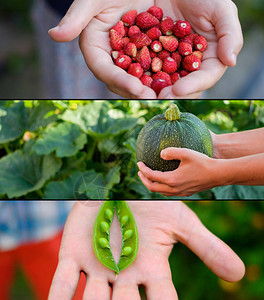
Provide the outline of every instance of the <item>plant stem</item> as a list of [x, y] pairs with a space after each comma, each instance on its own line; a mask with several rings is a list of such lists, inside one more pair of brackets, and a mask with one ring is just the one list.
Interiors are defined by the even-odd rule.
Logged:
[[7, 143], [6, 143], [4, 144], [3, 145], [5, 150], [8, 155], [9, 153], [10, 155], [11, 151], [9, 148]]

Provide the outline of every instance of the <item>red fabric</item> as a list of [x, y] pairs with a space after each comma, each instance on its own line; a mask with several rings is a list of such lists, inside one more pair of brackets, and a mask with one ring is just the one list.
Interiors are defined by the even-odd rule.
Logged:
[[[53, 238], [42, 242], [26, 244], [10, 251], [0, 252], [0, 299], [5, 300], [10, 299], [10, 289], [13, 283], [15, 275], [15, 271], [16, 265], [20, 267], [27, 278], [34, 294], [36, 295], [36, 299], [45, 300], [48, 298], [48, 294], [54, 273], [58, 263], [58, 256], [62, 233], [60, 233]], [[74, 300], [82, 299], [86, 279], [82, 274]]]

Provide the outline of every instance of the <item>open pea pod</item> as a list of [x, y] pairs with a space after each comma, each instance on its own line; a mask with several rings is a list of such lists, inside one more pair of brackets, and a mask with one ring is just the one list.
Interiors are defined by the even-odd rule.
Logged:
[[[105, 201], [102, 205], [98, 213], [94, 226], [93, 238], [93, 242], [95, 253], [100, 262], [108, 268], [116, 272], [116, 274], [127, 267], [133, 262], [136, 257], [138, 249], [138, 233], [136, 223], [134, 219], [133, 215], [128, 205], [125, 201]], [[110, 244], [110, 230], [115, 211], [116, 211], [119, 222], [121, 228], [122, 238], [122, 246], [120, 258], [118, 264], [116, 264], [111, 251]]]

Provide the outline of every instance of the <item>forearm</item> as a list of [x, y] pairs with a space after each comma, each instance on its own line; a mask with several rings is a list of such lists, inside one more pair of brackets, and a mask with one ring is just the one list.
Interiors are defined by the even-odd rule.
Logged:
[[242, 157], [230, 159], [223, 159], [215, 160], [216, 164], [218, 180], [218, 185], [232, 185], [230, 184], [237, 185], [264, 185], [264, 153]]
[[240, 132], [215, 135], [215, 134], [212, 135], [214, 146], [214, 157], [217, 158], [227, 159], [234, 158], [242, 157], [255, 154], [264, 153], [264, 128], [260, 128], [258, 129], [251, 130]]

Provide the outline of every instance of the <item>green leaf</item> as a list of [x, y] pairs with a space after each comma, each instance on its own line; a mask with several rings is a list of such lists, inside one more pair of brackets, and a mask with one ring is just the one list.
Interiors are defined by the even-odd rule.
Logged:
[[28, 193], [42, 188], [46, 181], [52, 177], [60, 169], [61, 165], [61, 161], [57, 158], [52, 155], [46, 156], [40, 156], [33, 153], [26, 153], [21, 150], [18, 150], [0, 159], [0, 194], [7, 194], [8, 198], [18, 197], [22, 196]]
[[237, 199], [246, 200], [263, 200], [264, 198], [264, 186], [253, 186], [233, 185], [228, 185], [230, 186], [225, 186], [213, 188], [212, 191], [214, 192], [216, 200], [217, 199], [232, 199], [239, 200]]
[[87, 141], [86, 136], [81, 130], [79, 126], [74, 124], [68, 123], [62, 123], [57, 126], [48, 128], [43, 132], [43, 137], [37, 140], [33, 148], [33, 151], [40, 155], [47, 154], [51, 153], [55, 150], [58, 157], [67, 157], [75, 155], [79, 150], [83, 148]]
[[106, 184], [108, 189], [110, 190], [114, 185], [119, 183], [120, 181], [120, 167], [118, 166], [114, 166], [116, 167], [111, 168], [109, 172], [107, 173], [106, 178]]

